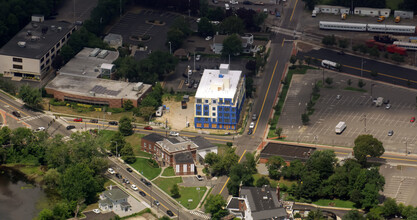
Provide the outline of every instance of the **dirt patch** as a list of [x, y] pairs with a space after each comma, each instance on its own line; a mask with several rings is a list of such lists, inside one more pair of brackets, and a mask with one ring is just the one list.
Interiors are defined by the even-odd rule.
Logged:
[[149, 213], [145, 213], [141, 216], [136, 216], [128, 218], [126, 219], [129, 220], [156, 220], [158, 219], [151, 214]]

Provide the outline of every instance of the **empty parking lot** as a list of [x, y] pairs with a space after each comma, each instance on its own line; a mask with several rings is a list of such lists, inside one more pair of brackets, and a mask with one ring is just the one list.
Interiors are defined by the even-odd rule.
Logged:
[[[310, 122], [308, 126], [302, 126], [301, 119], [301, 115], [304, 111], [309, 100], [314, 83], [323, 79], [322, 70], [316, 70], [303, 75], [294, 75], [283, 111], [279, 121], [279, 127], [283, 127], [283, 132], [286, 136], [286, 140], [300, 142], [313, 143], [336, 146], [344, 146], [353, 147], [355, 138], [359, 135], [364, 134], [370, 134], [383, 142], [386, 151], [417, 153], [417, 151], [415, 143], [417, 139], [417, 122], [410, 122], [411, 117], [416, 116], [416, 91], [380, 83], [376, 81], [365, 80], [366, 84], [364, 88], [367, 92], [362, 92], [346, 90], [348, 79], [352, 82], [351, 87], [357, 87], [358, 79], [347, 75], [327, 71], [324, 73], [325, 77], [331, 77], [334, 81], [331, 88], [321, 88], [320, 93], [320, 97], [314, 107], [314, 114], [310, 116]], [[372, 104], [375, 97], [382, 97], [390, 100], [391, 108], [386, 110], [385, 105], [378, 107]], [[347, 127], [343, 133], [338, 136], [335, 132], [335, 127], [340, 120], [346, 122]], [[390, 129], [394, 132], [393, 136], [387, 136]], [[335, 96], [341, 95], [339, 101]], [[371, 96], [371, 86], [372, 88], [372, 97]]]

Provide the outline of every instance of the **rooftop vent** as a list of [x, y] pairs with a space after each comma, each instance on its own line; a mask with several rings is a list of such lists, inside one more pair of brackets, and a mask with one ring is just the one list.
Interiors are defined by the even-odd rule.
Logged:
[[100, 53], [101, 49], [99, 48], [95, 48], [94, 50], [90, 52], [89, 56], [91, 57], [95, 57]]
[[263, 199], [266, 200], [269, 198], [267, 196], [263, 196]]
[[58, 27], [57, 29], [59, 32], [62, 31], [62, 27]]
[[56, 30], [56, 26], [55, 25], [51, 25], [51, 30], [54, 30], [52, 31]]
[[22, 41], [19, 41], [18, 44], [19, 47], [24, 48], [26, 46], [26, 42]]
[[109, 53], [109, 51], [107, 50], [103, 50], [96, 56], [99, 58], [104, 59]]

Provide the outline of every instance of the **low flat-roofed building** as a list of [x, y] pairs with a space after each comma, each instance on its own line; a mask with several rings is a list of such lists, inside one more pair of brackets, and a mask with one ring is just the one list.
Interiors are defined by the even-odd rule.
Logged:
[[123, 44], [123, 37], [121, 36], [123, 35], [110, 33], [104, 37], [103, 41], [107, 43], [112, 47], [116, 49], [122, 46]]
[[96, 77], [102, 77], [109, 78], [114, 71], [115, 65], [111, 63], [118, 58], [118, 52], [103, 50], [96, 48], [84, 48], [59, 71], [59, 75], [54, 78], [45, 88], [46, 92], [53, 95], [56, 99], [86, 104], [108, 106], [111, 108], [121, 108], [126, 100], [131, 100], [133, 104], [136, 108], [142, 100], [152, 89], [151, 85], [139, 82], [135, 83], [98, 78]]
[[0, 72], [5, 77], [9, 77], [16, 81], [26, 80], [29, 81], [41, 82], [46, 76], [51, 67], [52, 62], [55, 56], [66, 43], [71, 35], [76, 29], [74, 25], [68, 22], [51, 20], [44, 20], [43, 15], [34, 15], [31, 22], [28, 24], [20, 31], [0, 49]]
[[266, 163], [271, 156], [278, 156], [282, 157], [285, 161], [290, 161], [298, 159], [304, 162], [311, 156], [311, 154], [317, 149], [313, 147], [309, 147], [293, 145], [279, 143], [275, 143], [269, 142], [261, 152], [260, 155], [260, 163]]

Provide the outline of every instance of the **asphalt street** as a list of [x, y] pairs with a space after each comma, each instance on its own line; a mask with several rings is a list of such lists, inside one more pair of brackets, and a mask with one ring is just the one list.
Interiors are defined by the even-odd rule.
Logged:
[[[371, 79], [385, 82], [406, 87], [417, 88], [417, 70], [413, 69], [406, 68], [396, 65], [379, 61], [374, 59], [371, 59], [350, 54], [340, 55], [335, 51], [323, 48], [318, 50], [313, 50], [306, 52], [299, 52], [298, 55], [300, 57], [309, 57], [321, 60], [328, 60], [342, 64], [342, 72]], [[378, 76], [375, 78], [371, 76], [371, 72], [377, 72]]]

